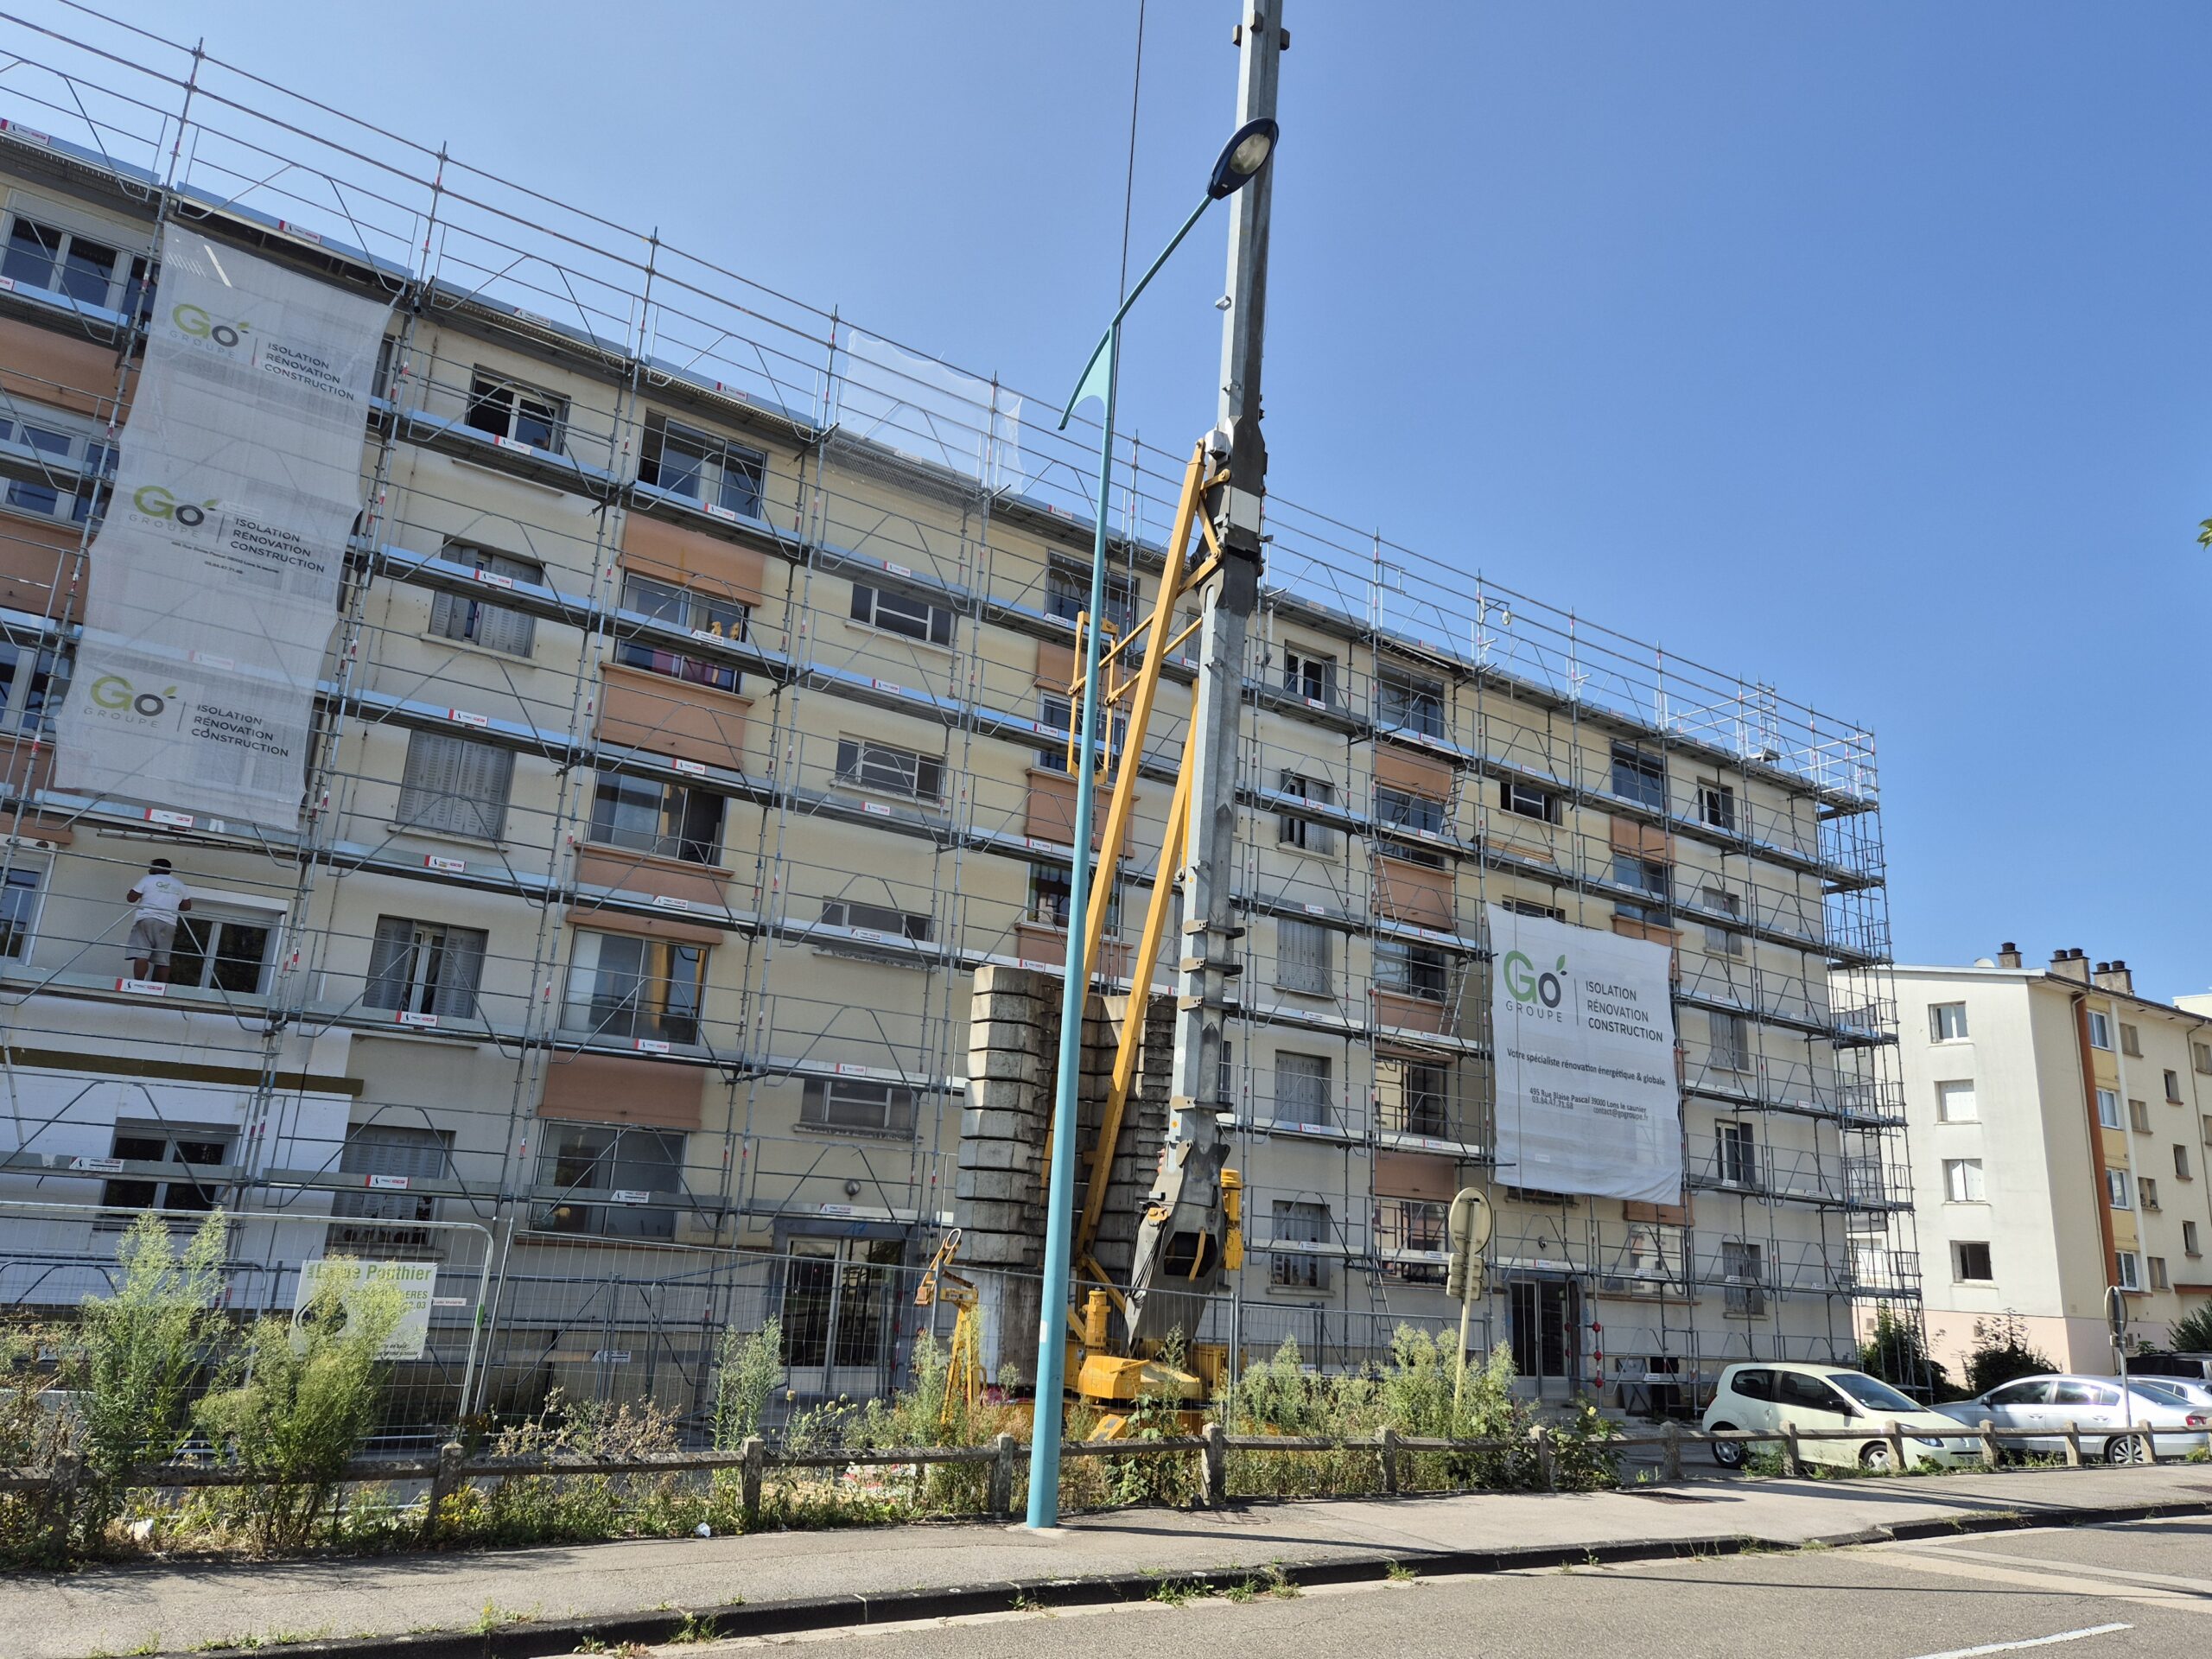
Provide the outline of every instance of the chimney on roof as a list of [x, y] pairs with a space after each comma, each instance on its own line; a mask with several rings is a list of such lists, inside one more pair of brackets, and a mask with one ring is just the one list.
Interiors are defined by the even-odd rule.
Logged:
[[1997, 959], [1998, 965], [2004, 968], [2018, 969], [2022, 966], [2022, 958], [2017, 943], [2008, 941], [2002, 944]]
[[2115, 959], [2107, 963], [2098, 963], [2094, 982], [2100, 988], [2133, 995], [2132, 973], [2123, 959]]
[[2090, 982], [2090, 969], [2080, 949], [2061, 949], [2054, 953], [2048, 970], [2054, 976], [2067, 978], [2086, 985]]

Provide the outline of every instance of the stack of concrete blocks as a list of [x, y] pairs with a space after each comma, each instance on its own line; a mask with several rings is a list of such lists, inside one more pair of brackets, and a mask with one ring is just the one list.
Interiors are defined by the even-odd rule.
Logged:
[[[1145, 1202], [1152, 1189], [1167, 1124], [1175, 1012], [1172, 996], [1156, 995], [1149, 1000], [1135, 1077], [1124, 1109], [1119, 1140], [1093, 1253], [1112, 1283], [1126, 1287], [1132, 1273], [1134, 1247]], [[1123, 995], [1094, 999], [1109, 1031], [1105, 1076], [1085, 1102], [1085, 1147], [1095, 1146], [1110, 1080], [1113, 1042], [1117, 1042], [1130, 999]]]

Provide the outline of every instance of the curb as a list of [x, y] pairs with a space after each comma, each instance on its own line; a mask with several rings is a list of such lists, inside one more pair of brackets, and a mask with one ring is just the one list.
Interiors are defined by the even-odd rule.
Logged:
[[1223, 1593], [1273, 1573], [1293, 1586], [1320, 1586], [1378, 1580], [1393, 1567], [1417, 1568], [1423, 1575], [1459, 1575], [1800, 1550], [1808, 1545], [1840, 1548], [2027, 1529], [2131, 1522], [2179, 1516], [2212, 1515], [2212, 1499], [2035, 1510], [1995, 1510], [1786, 1541], [1745, 1534], [1475, 1550], [1408, 1550], [1173, 1574], [1127, 1573], [1070, 1579], [1012, 1580], [959, 1587], [892, 1592], [879, 1597], [830, 1596], [561, 1620], [515, 1622], [486, 1631], [440, 1631], [368, 1638], [333, 1638], [288, 1645], [286, 1659], [549, 1659], [577, 1653], [587, 1639], [607, 1647], [665, 1644], [695, 1618], [713, 1624], [715, 1641], [1006, 1611], [1018, 1598], [1042, 1610], [1145, 1601], [1166, 1583], [1197, 1593]]

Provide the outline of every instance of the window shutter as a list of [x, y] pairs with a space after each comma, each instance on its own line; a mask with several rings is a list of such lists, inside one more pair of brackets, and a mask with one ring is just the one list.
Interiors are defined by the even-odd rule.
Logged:
[[379, 917], [372, 944], [365, 1001], [368, 1007], [397, 1011], [405, 1007], [413, 969], [412, 945], [416, 925], [410, 918]]
[[463, 745], [459, 739], [435, 733], [418, 732], [410, 734], [404, 769], [400, 800], [397, 816], [400, 822], [435, 829], [454, 829], [460, 785], [459, 771]]
[[452, 829], [493, 841], [501, 839], [511, 787], [513, 756], [507, 751], [461, 740], [453, 740], [461, 753], [455, 757]]
[[432, 1013], [442, 1017], [467, 1018], [474, 1016], [487, 938], [485, 931], [450, 926], [445, 929], [443, 959]]

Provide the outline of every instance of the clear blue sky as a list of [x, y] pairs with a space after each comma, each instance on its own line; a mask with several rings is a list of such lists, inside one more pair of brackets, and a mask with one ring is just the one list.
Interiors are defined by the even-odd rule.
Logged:
[[[2201, 4], [1519, 4], [1289, 0], [1267, 379], [1274, 482], [1301, 501], [1873, 728], [1879, 739], [1899, 957], [1964, 962], [2012, 938], [2038, 959], [2060, 944], [2127, 958], [2152, 995], [2212, 986], [2212, 884], [2203, 874], [2212, 772], [2204, 753], [2208, 569], [2193, 528], [2212, 512], [2212, 321], [2202, 296], [2212, 233], [2212, 9]], [[264, 0], [164, 0], [124, 12], [328, 100], [632, 224], [1048, 399], [1070, 382], [1115, 298], [1136, 0], [466, 5], [405, 0], [341, 8]], [[1151, 0], [1135, 196], [1135, 257], [1147, 257], [1187, 205], [1233, 114], [1235, 0]], [[1147, 436], [1177, 448], [1211, 418], [1222, 253], [1217, 222], [1147, 296], [1133, 333], [1123, 401]]]

